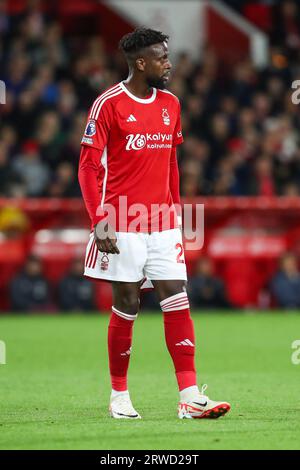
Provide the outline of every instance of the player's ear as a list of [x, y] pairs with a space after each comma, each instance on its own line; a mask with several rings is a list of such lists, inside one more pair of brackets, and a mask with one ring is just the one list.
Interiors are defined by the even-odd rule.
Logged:
[[135, 64], [136, 62], [136, 66], [137, 70], [142, 71], [144, 71], [146, 66], [146, 63], [144, 59], [142, 58], [137, 58]]

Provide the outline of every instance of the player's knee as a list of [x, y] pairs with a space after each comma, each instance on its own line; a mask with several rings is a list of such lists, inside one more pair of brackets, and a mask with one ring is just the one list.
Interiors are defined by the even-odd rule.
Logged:
[[132, 315], [136, 315], [139, 309], [139, 300], [136, 296], [129, 294], [130, 295], [123, 296], [121, 300], [120, 298], [116, 307], [119, 310], [127, 314]]
[[181, 293], [186, 292], [186, 282], [184, 281], [179, 280], [177, 281], [173, 281], [159, 282], [158, 289], [158, 293], [160, 300], [164, 300], [177, 294]]

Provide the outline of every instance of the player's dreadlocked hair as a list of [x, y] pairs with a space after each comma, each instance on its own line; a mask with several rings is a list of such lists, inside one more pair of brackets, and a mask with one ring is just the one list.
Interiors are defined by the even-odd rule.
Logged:
[[119, 47], [124, 53], [128, 61], [134, 60], [141, 51], [143, 49], [149, 46], [167, 41], [170, 37], [159, 31], [154, 30], [147, 28], [141, 27], [143, 28], [138, 28], [122, 37], [119, 43]]

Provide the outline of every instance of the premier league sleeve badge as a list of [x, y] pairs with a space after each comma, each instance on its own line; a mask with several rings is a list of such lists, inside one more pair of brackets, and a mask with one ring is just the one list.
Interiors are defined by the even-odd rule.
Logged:
[[89, 120], [86, 127], [84, 135], [88, 137], [91, 137], [95, 135], [96, 133], [96, 124], [95, 120]]

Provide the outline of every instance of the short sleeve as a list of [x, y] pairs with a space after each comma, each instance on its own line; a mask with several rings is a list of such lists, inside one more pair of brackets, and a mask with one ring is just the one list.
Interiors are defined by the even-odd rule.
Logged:
[[90, 110], [86, 126], [81, 142], [82, 145], [95, 148], [101, 151], [104, 149], [107, 143], [112, 122], [112, 111], [110, 105], [104, 101], [98, 98], [93, 104]]
[[177, 117], [177, 118], [173, 134], [173, 147], [174, 147], [181, 144], [184, 140], [182, 135], [181, 120], [181, 109], [179, 101], [178, 100]]

